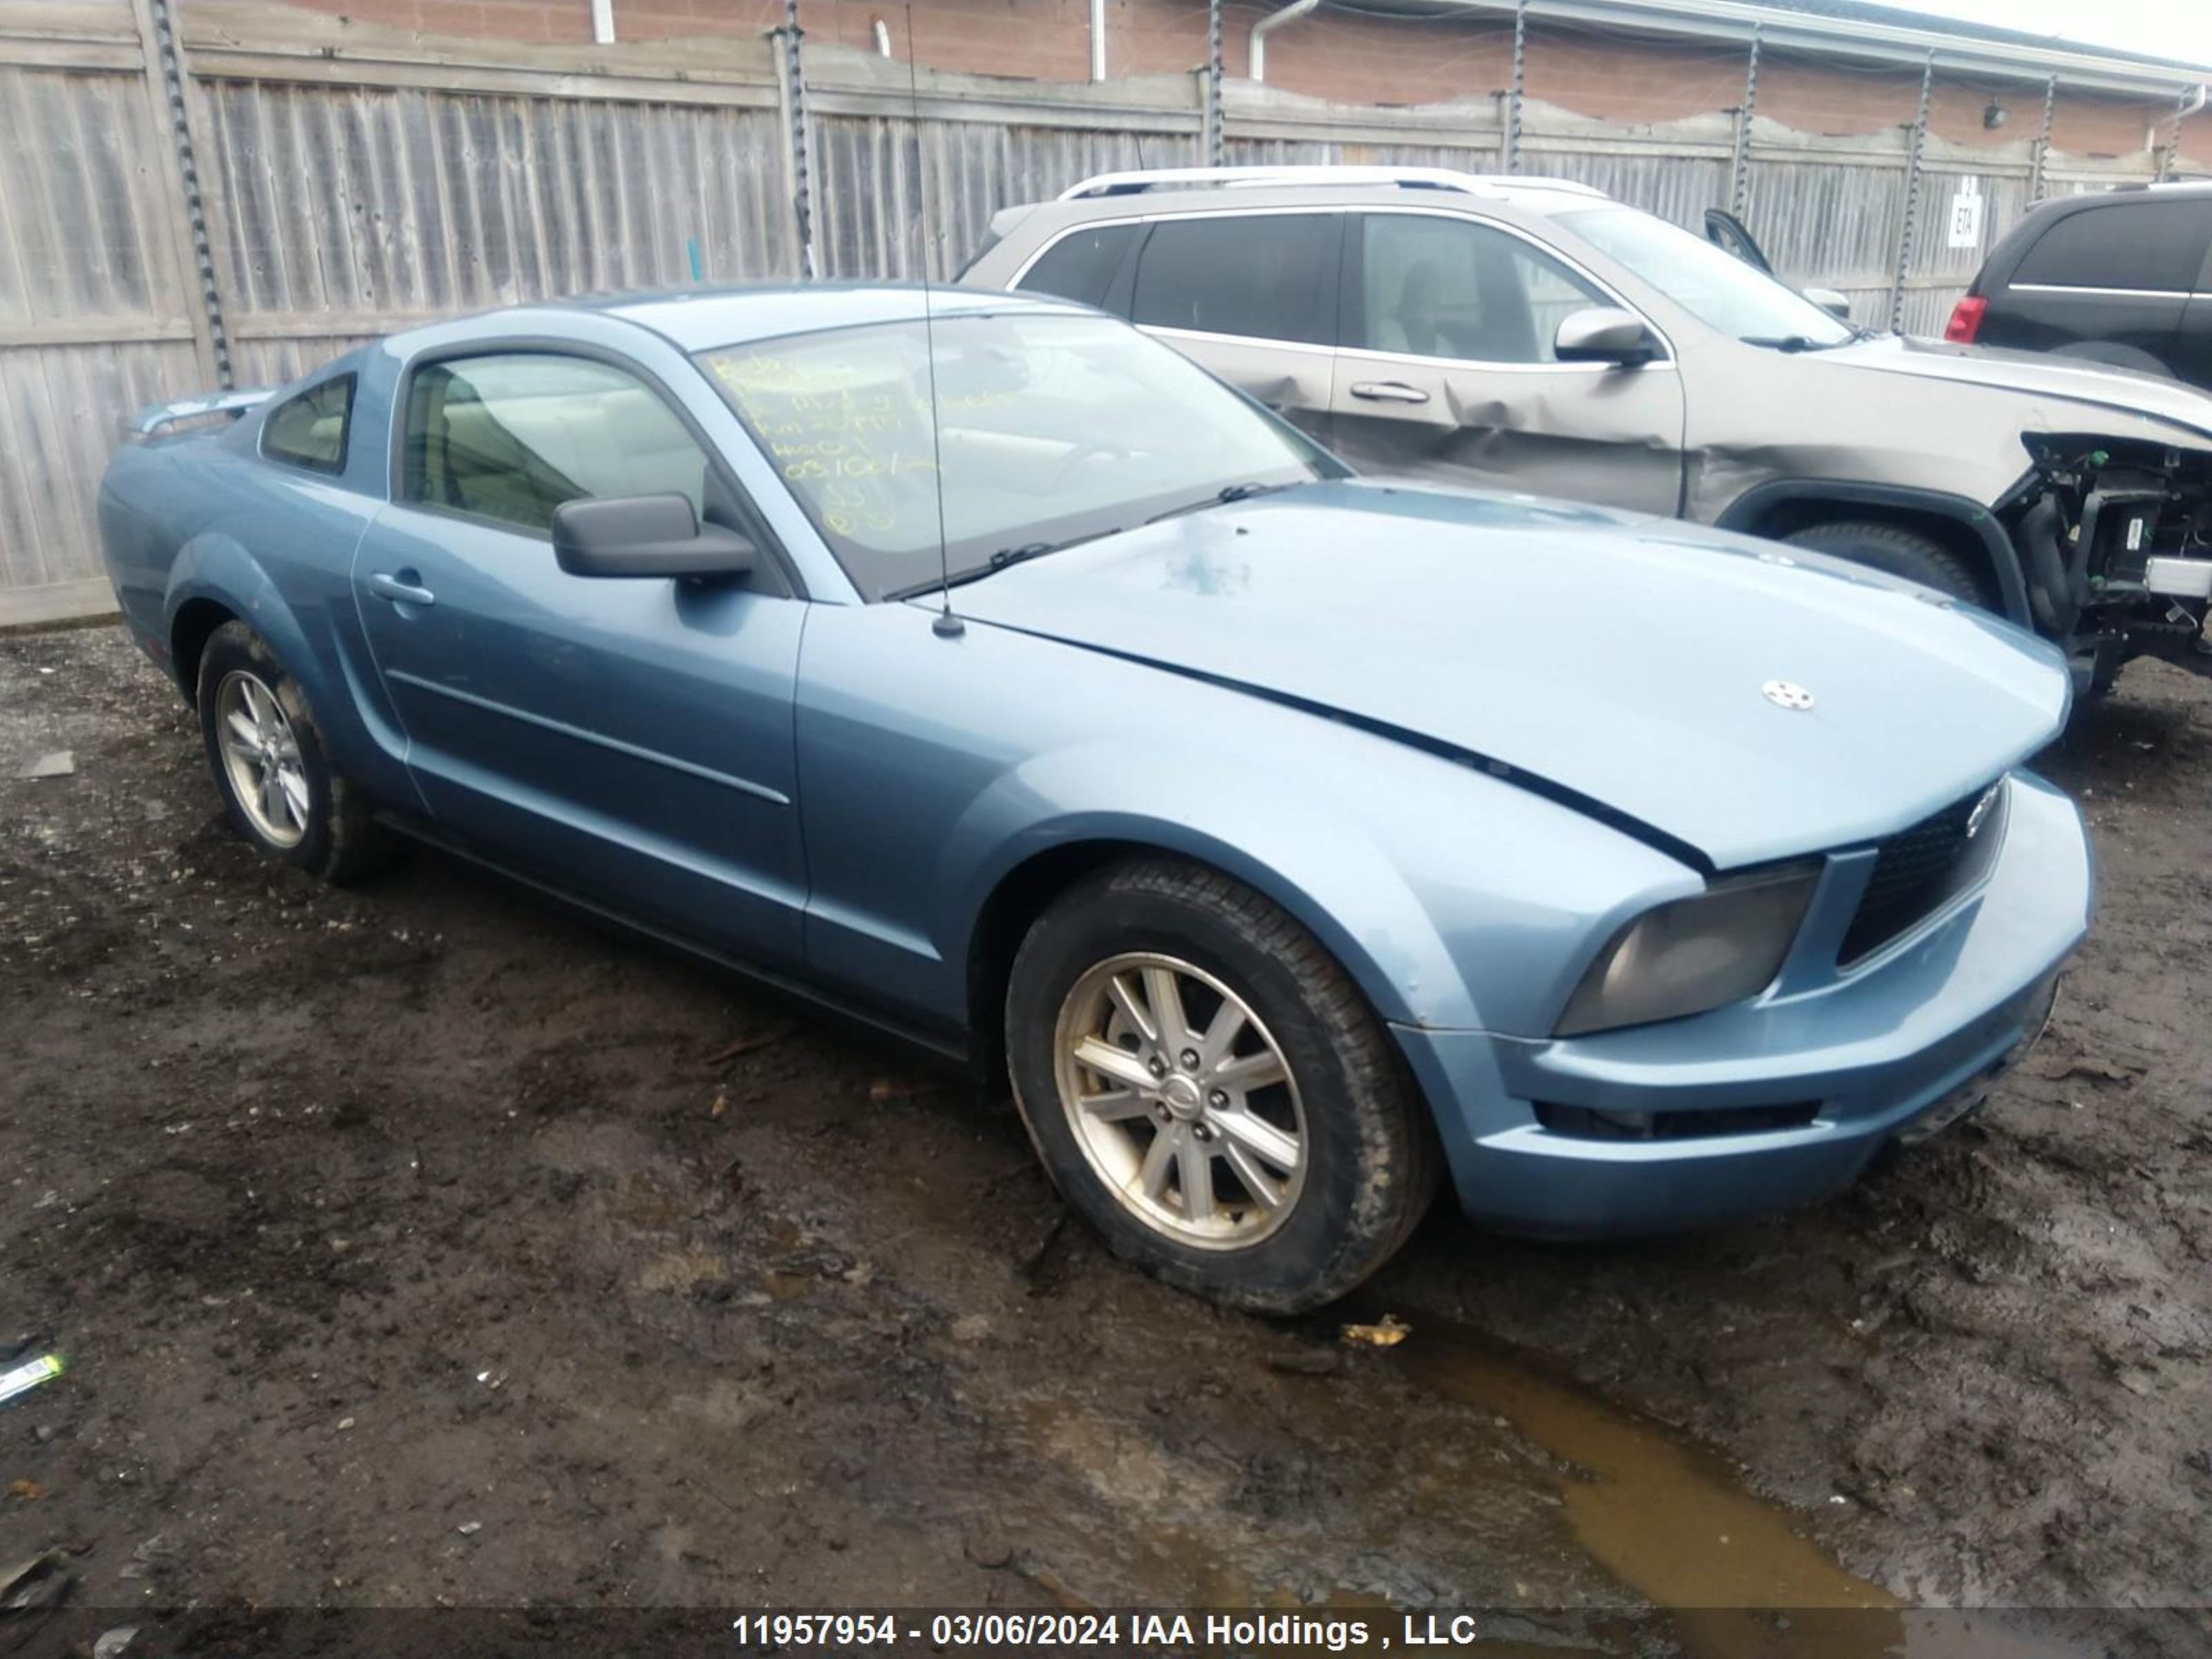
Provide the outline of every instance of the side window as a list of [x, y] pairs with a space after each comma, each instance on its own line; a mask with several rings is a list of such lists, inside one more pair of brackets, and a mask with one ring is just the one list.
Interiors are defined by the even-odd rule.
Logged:
[[1475, 362], [1538, 365], [1555, 362], [1553, 343], [1559, 320], [1577, 309], [1614, 303], [1571, 270], [1517, 236], [1460, 218], [1404, 214], [1366, 216], [1359, 222], [1361, 289], [1347, 344], [1371, 349]]
[[1175, 217], [1156, 222], [1139, 257], [1133, 290], [1133, 320], [1140, 325], [1301, 343], [1328, 343], [1339, 243], [1340, 215], [1244, 214], [1216, 217]]
[[332, 475], [343, 471], [356, 376], [348, 374], [319, 384], [275, 409], [265, 420], [261, 436], [261, 452], [270, 459]]
[[2056, 220], [2021, 259], [2010, 279], [2012, 283], [2185, 292], [2192, 289], [2204, 259], [2209, 235], [2212, 235], [2212, 204], [2198, 201], [2149, 199], [2105, 204], [2071, 213]]
[[1079, 228], [1064, 235], [1031, 264], [1017, 286], [1021, 289], [1052, 295], [1096, 307], [1104, 307], [1112, 283], [1130, 246], [1143, 228], [1133, 223]]
[[404, 441], [403, 500], [477, 515], [535, 532], [549, 530], [554, 508], [577, 497], [673, 493], [687, 495], [696, 511], [706, 505], [708, 457], [684, 423], [652, 389], [624, 370], [586, 359], [552, 354], [514, 353], [444, 360], [417, 368], [410, 380]]

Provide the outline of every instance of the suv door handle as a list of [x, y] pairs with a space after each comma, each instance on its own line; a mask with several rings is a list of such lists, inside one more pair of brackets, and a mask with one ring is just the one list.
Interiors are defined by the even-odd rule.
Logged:
[[372, 592], [391, 602], [420, 607], [428, 607], [434, 604], [434, 594], [429, 590], [418, 585], [419, 578], [411, 569], [396, 574], [375, 572], [368, 577], [367, 585]]
[[1355, 382], [1350, 388], [1351, 395], [1362, 399], [1413, 404], [1426, 404], [1431, 398], [1427, 392], [1400, 381]]

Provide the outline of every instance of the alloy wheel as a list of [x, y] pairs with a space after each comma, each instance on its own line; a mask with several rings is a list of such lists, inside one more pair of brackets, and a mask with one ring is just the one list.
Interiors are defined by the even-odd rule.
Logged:
[[234, 797], [255, 831], [273, 846], [287, 849], [298, 846], [307, 833], [311, 809], [308, 785], [296, 733], [271, 688], [255, 674], [241, 670], [226, 675], [217, 691], [216, 724], [225, 770]]
[[1063, 1001], [1054, 1033], [1055, 1075], [1060, 1102], [1086, 1160], [1121, 1206], [1155, 1230], [1182, 1243], [1215, 1249], [1243, 1249], [1268, 1237], [1289, 1218], [1303, 1190], [1307, 1168], [1307, 1128], [1297, 1082], [1282, 1050], [1252, 1008], [1230, 986], [1189, 963], [1154, 952], [1126, 952], [1097, 963], [1079, 977]]

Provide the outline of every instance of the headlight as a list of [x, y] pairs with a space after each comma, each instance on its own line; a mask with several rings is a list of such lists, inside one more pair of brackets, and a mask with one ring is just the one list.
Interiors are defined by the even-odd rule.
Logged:
[[1657, 1021], [1698, 1012], [1755, 995], [1774, 979], [1795, 938], [1820, 872], [1816, 863], [1787, 866], [1715, 884], [1704, 893], [1658, 906], [1623, 927], [1592, 964], [1565, 1008], [1554, 1035], [1565, 1036]]

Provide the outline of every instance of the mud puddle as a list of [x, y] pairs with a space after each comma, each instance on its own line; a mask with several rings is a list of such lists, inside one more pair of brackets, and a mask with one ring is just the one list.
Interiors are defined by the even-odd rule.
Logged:
[[1425, 1391], [1502, 1419], [1566, 1467], [1557, 1483], [1563, 1518], [1577, 1545], [1609, 1574], [1668, 1613], [1690, 1659], [1860, 1659], [1873, 1653], [1915, 1659], [2050, 1659], [2080, 1650], [1999, 1627], [1985, 1617], [1910, 1608], [1879, 1587], [1848, 1572], [1803, 1534], [1796, 1516], [1747, 1491], [1724, 1460], [1659, 1424], [1543, 1374], [1466, 1332], [1417, 1315], [1414, 1336], [1398, 1351], [1409, 1378]]
[[[1625, 1593], [1615, 1607], [1632, 1628], [1656, 1620], [1687, 1659], [2053, 1659], [2085, 1650], [2027, 1637], [1984, 1615], [1916, 1608], [1845, 1569], [1806, 1533], [1807, 1516], [1755, 1495], [1726, 1460], [1674, 1430], [1550, 1375], [1507, 1348], [1446, 1319], [1413, 1312], [1410, 1338], [1382, 1353], [1346, 1350], [1327, 1381], [1297, 1384], [1287, 1397], [1208, 1401], [1186, 1390], [1133, 1415], [1078, 1393], [1027, 1397], [1006, 1415], [1017, 1463], [1033, 1471], [1023, 1503], [1000, 1509], [998, 1522], [1019, 1538], [1046, 1516], [1083, 1518], [1081, 1550], [1055, 1568], [1012, 1551], [1018, 1569], [1061, 1605], [1108, 1604], [1116, 1595], [1153, 1604], [1293, 1612], [1506, 1603], [1541, 1612], [1530, 1622], [1553, 1643], [1592, 1636], [1609, 1581]], [[1289, 1467], [1302, 1443], [1325, 1449], [1333, 1466], [1355, 1470], [1364, 1501], [1259, 1516], [1249, 1514], [1237, 1418], [1267, 1419], [1270, 1455]], [[1482, 1575], [1484, 1561], [1520, 1564], [1504, 1585]], [[1518, 1650], [1492, 1638], [1474, 1645], [1486, 1654]]]

